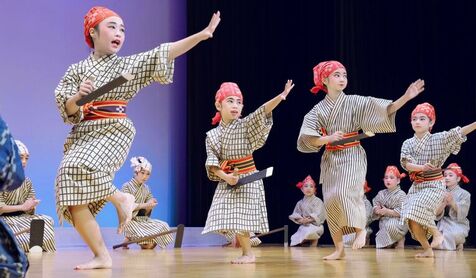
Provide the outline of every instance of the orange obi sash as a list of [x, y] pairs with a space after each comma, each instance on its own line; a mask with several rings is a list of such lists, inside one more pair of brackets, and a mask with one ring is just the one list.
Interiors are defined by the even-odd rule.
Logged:
[[254, 156], [250, 155], [245, 157], [237, 159], [231, 160], [225, 160], [221, 162], [220, 163], [220, 167], [224, 172], [228, 174], [233, 172], [235, 168], [237, 168], [239, 174], [243, 174], [251, 172], [256, 170], [256, 167], [254, 163], [253, 157]]
[[427, 181], [432, 181], [444, 179], [441, 168], [437, 170], [425, 171], [426, 172], [421, 171], [417, 171], [413, 172], [410, 173], [410, 178], [413, 182], [417, 183], [421, 183]]
[[[328, 151], [333, 151], [342, 150], [356, 146], [360, 145], [360, 141], [353, 141], [355, 142], [351, 142], [345, 143], [341, 145], [336, 145], [334, 146], [330, 144], [331, 143], [326, 144], [325, 149]], [[343, 135], [343, 139], [351, 137], [356, 136], [358, 135], [358, 131], [354, 132], [347, 133]], [[324, 136], [326, 136], [328, 135], [326, 130], [323, 128], [321, 128], [321, 131]]]
[[102, 119], [111, 118], [126, 118], [126, 111], [127, 101], [96, 101], [83, 105], [83, 110], [84, 116], [83, 121]]

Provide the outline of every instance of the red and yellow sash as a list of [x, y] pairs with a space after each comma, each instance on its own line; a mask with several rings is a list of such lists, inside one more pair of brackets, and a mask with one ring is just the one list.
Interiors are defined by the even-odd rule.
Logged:
[[220, 163], [220, 167], [224, 172], [228, 174], [233, 172], [235, 168], [237, 168], [239, 174], [243, 174], [251, 172], [256, 170], [256, 167], [254, 163], [253, 157], [254, 156], [250, 155], [245, 157], [237, 159], [231, 160], [225, 160], [221, 162]]
[[84, 116], [83, 121], [102, 119], [109, 118], [126, 118], [126, 113], [127, 101], [96, 101], [94, 102], [88, 103], [83, 106], [83, 110]]

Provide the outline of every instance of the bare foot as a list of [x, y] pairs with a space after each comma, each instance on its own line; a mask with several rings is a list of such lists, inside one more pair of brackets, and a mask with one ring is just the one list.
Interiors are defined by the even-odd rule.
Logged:
[[240, 257], [239, 257], [236, 259], [231, 261], [232, 264], [250, 264], [255, 263], [256, 259], [254, 255], [244, 255]]
[[427, 248], [429, 249], [424, 249], [424, 251], [420, 253], [417, 253], [415, 256], [415, 258], [433, 258], [434, 256], [434, 254], [432, 248]]
[[405, 237], [404, 237], [398, 241], [396, 247], [395, 245], [395, 249], [404, 249]]
[[344, 258], [345, 257], [345, 253], [343, 249], [341, 250], [336, 250], [331, 254], [323, 258], [323, 260], [340, 260]]
[[111, 257], [108, 255], [106, 256], [99, 256], [95, 257], [90, 261], [84, 264], [77, 265], [74, 269], [77, 270], [98, 269], [103, 269], [112, 268], [112, 261]]
[[356, 233], [356, 236], [352, 246], [352, 249], [358, 249], [362, 248], [365, 244], [366, 243], [366, 239], [367, 231], [364, 229], [363, 229]]
[[431, 231], [433, 236], [433, 238], [431, 244], [431, 248], [436, 248], [443, 242], [444, 238], [440, 231], [439, 231], [436, 229], [435, 229]]
[[463, 244], [458, 244], [456, 250], [459, 251], [463, 251], [464, 247]]
[[128, 193], [122, 193], [124, 194], [123, 199], [119, 204], [117, 208], [118, 215], [119, 219], [118, 233], [120, 234], [122, 233], [124, 228], [129, 222], [132, 218], [132, 214], [133, 210], [138, 206], [135, 202], [135, 197], [132, 195]]

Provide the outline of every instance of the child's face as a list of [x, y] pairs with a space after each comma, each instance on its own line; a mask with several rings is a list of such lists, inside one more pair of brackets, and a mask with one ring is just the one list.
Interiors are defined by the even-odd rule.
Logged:
[[400, 179], [397, 177], [392, 173], [386, 173], [383, 180], [385, 185], [387, 189], [393, 189], [400, 183]]
[[324, 80], [324, 84], [326, 85], [329, 92], [340, 92], [344, 90], [346, 88], [347, 84], [347, 73], [345, 69], [341, 68], [334, 71], [334, 72], [329, 75], [329, 77]]
[[309, 196], [310, 196], [314, 195], [316, 190], [315, 186], [309, 183], [304, 183], [301, 189], [301, 191], [302, 191], [304, 195]]
[[216, 106], [217, 110], [220, 111], [222, 119], [227, 123], [240, 117], [243, 107], [242, 99], [236, 96], [230, 96], [226, 98], [220, 103], [217, 103]]
[[142, 170], [136, 173], [135, 174], [135, 179], [140, 183], [145, 183], [149, 179], [151, 172], [144, 169], [142, 169]]
[[428, 116], [422, 113], [416, 113], [416, 114], [412, 116], [411, 121], [412, 127], [416, 134], [422, 134], [426, 132], [429, 132], [433, 125], [433, 123]]
[[19, 155], [21, 156], [20, 157], [23, 168], [26, 168], [27, 162], [29, 158], [29, 155], [24, 153], [23, 153]]
[[444, 173], [445, 181], [446, 186], [449, 187], [453, 187], [457, 185], [461, 178], [454, 173], [454, 172], [450, 170], [446, 170]]
[[99, 31], [98, 32], [92, 29], [94, 33], [90, 35], [93, 38], [95, 51], [107, 55], [117, 53], [121, 48], [125, 39], [125, 28], [122, 19], [118, 17], [114, 16], [113, 17], [109, 17], [99, 23], [98, 27]]

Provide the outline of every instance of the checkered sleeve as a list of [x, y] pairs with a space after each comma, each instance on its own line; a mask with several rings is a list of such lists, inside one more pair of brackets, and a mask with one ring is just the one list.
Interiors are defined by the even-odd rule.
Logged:
[[151, 84], [153, 81], [163, 84], [169, 84], [173, 82], [174, 66], [174, 60], [168, 60], [170, 45], [168, 42], [148, 51], [123, 58], [127, 65], [125, 71], [134, 75], [134, 79], [127, 83], [134, 87], [135, 92], [136, 91]]
[[260, 148], [264, 145], [266, 141], [272, 126], [273, 125], [272, 114], [266, 114], [264, 105], [243, 119], [246, 127], [248, 140], [251, 144], [252, 151], [256, 150]]
[[55, 91], [55, 95], [56, 103], [64, 122], [70, 124], [76, 124], [80, 122], [83, 117], [82, 109], [79, 109], [75, 114], [68, 116], [66, 110], [66, 101], [70, 98], [75, 95], [79, 88], [80, 83], [79, 78], [75, 71], [75, 65], [71, 65], [68, 69], [58, 85]]
[[212, 148], [210, 139], [207, 135], [206, 142], [206, 148], [207, 158], [205, 164], [205, 166], [207, 173], [208, 178], [213, 181], [221, 181], [221, 179], [216, 175], [212, 172], [210, 168], [213, 166], [220, 167], [220, 165], [218, 157], [214, 152]]
[[309, 140], [313, 137], [321, 137], [322, 135], [321, 131], [321, 126], [319, 125], [317, 113], [317, 104], [314, 108], [305, 115], [300, 131], [297, 142], [297, 149], [301, 152], [305, 153], [318, 152], [322, 146], [313, 146]]
[[455, 155], [459, 152], [461, 148], [461, 144], [467, 140], [466, 136], [462, 134], [461, 129], [461, 127], [457, 127], [445, 132], [443, 132], [444, 136], [444, 145], [448, 153], [451, 153]]
[[405, 141], [404, 142], [402, 145], [400, 159], [401, 166], [407, 171], [406, 164], [409, 163], [414, 163], [415, 159], [414, 159], [411, 154], [411, 150], [410, 146], [411, 144], [410, 140], [412, 139], [409, 139]]

